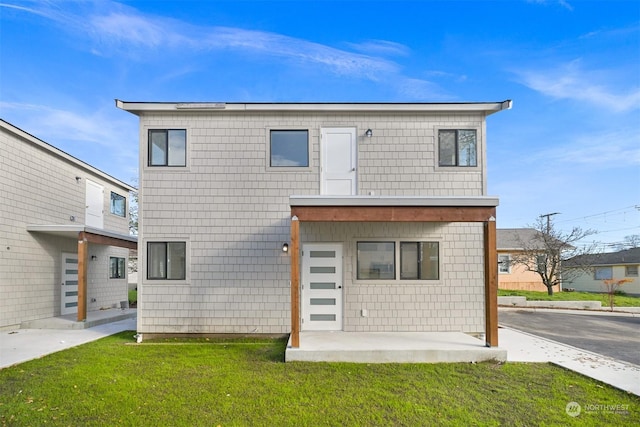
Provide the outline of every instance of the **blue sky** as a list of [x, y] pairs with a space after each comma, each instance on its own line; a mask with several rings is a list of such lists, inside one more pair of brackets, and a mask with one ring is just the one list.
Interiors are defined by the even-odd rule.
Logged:
[[0, 0], [0, 116], [5, 120], [128, 183], [137, 177], [138, 139], [137, 118], [114, 107], [114, 98], [130, 101], [323, 102], [451, 102], [514, 100], [514, 109], [488, 117], [488, 158], [489, 194], [499, 196], [498, 227], [521, 227], [533, 223], [539, 214], [561, 212], [554, 217], [559, 228], [579, 226], [600, 231], [593, 239], [606, 243], [620, 242], [626, 235], [640, 234], [640, 1], [517, 0], [489, 1], [179, 1], [28, 1]]

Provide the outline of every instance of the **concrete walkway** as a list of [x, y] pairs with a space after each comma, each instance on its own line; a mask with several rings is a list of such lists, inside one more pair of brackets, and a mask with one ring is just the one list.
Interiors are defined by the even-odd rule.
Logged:
[[[640, 367], [635, 365], [618, 361], [607, 357], [525, 333], [511, 328], [501, 327], [499, 331], [500, 349], [507, 350], [507, 361], [518, 362], [550, 362], [636, 395], [640, 396]], [[136, 319], [128, 319], [84, 329], [53, 330], [49, 329], [21, 329], [14, 331], [0, 331], [0, 369], [31, 360], [59, 351], [87, 343], [125, 330], [136, 331]]]
[[127, 330], [136, 331], [136, 319], [131, 318], [84, 329], [18, 329], [14, 331], [0, 331], [0, 369], [31, 360], [53, 353], [90, 342]]

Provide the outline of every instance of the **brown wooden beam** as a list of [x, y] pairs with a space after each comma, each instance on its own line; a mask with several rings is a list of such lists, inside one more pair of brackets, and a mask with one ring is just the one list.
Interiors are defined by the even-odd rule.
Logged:
[[315, 222], [485, 222], [496, 215], [496, 208], [480, 206], [460, 207], [436, 207], [414, 206], [292, 206], [291, 214], [297, 216], [300, 221]]
[[134, 242], [126, 240], [113, 237], [94, 234], [87, 232], [83, 232], [88, 242], [101, 245], [120, 247], [131, 249], [137, 249], [137, 242]]
[[300, 345], [300, 276], [299, 271], [300, 255], [299, 246], [300, 248], [299, 237], [299, 222], [300, 222], [296, 216], [292, 216], [291, 221], [291, 248], [290, 252], [291, 256], [290, 262], [291, 278], [290, 282], [291, 290], [291, 346], [297, 349]]
[[486, 345], [490, 347], [498, 346], [498, 307], [497, 300], [498, 278], [498, 267], [496, 235], [496, 220], [488, 221], [484, 224], [485, 267], [485, 323]]
[[88, 240], [85, 232], [80, 232], [78, 238], [78, 282], [77, 321], [86, 321], [87, 305], [86, 303], [87, 299], [87, 281], [88, 273], [87, 275], [88, 265]]

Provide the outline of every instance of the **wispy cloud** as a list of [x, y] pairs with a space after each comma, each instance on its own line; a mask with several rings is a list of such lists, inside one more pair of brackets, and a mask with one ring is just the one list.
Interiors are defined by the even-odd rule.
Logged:
[[410, 49], [406, 46], [402, 44], [390, 41], [380, 40], [370, 40], [360, 43], [347, 43], [347, 46], [357, 51], [362, 52], [367, 54], [390, 55], [406, 56], [410, 54]]
[[636, 87], [617, 92], [607, 86], [606, 82], [616, 81], [609, 77], [615, 73], [604, 70], [590, 71], [582, 69], [580, 61], [576, 60], [551, 69], [523, 70], [516, 71], [521, 83], [528, 87], [545, 95], [558, 99], [565, 99], [587, 103], [618, 112], [625, 112], [640, 108], [640, 88]]
[[582, 165], [597, 170], [611, 169], [640, 166], [640, 136], [634, 128], [629, 128], [615, 131], [596, 133], [582, 134], [574, 136], [568, 136], [571, 140], [565, 144], [560, 144], [551, 148], [539, 151], [530, 157], [529, 161], [533, 163], [543, 162], [554, 168], [563, 168], [562, 164], [572, 168]]
[[[209, 51], [247, 53], [255, 55], [277, 57], [290, 63], [323, 67], [329, 72], [337, 75], [370, 80], [376, 82], [393, 82], [404, 81], [401, 87], [414, 86], [409, 92], [423, 96], [427, 99], [440, 98], [445, 91], [435, 83], [427, 80], [404, 76], [400, 65], [386, 56], [408, 55], [410, 51], [407, 47], [391, 41], [373, 40], [362, 43], [344, 43], [351, 51], [277, 33], [240, 28], [216, 26], [197, 26], [171, 18], [144, 14], [132, 7], [114, 2], [94, 2], [64, 3], [67, 9], [63, 14], [56, 3], [42, 2], [26, 8], [15, 4], [0, 4], [0, 7], [14, 8], [50, 19], [65, 30], [87, 37], [90, 42], [89, 51], [100, 56], [124, 56], [130, 59], [142, 61], [157, 54], [194, 55]], [[418, 85], [421, 89], [415, 90]]]
[[528, 3], [531, 3], [545, 5], [558, 5], [570, 11], [574, 10], [573, 6], [567, 1], [565, 0], [527, 0]]

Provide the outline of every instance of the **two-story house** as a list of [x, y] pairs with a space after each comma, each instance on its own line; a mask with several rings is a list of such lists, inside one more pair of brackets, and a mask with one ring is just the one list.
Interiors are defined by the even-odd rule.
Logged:
[[479, 103], [190, 103], [128, 102], [116, 100], [117, 107], [140, 117], [140, 162], [138, 332], [142, 336], [184, 333], [291, 333], [291, 348], [299, 347], [301, 331], [387, 332], [452, 331], [484, 337], [488, 346], [497, 346], [497, 272], [495, 216], [498, 197], [487, 196], [486, 117], [510, 107], [511, 101]]
[[68, 315], [85, 325], [88, 312], [120, 306], [122, 301], [127, 301], [127, 280], [126, 276], [128, 248], [136, 248], [136, 238], [128, 235], [128, 206], [129, 194], [134, 188], [54, 147], [5, 121], [0, 120], [0, 192], [4, 199], [0, 207], [0, 329], [12, 329], [36, 320]]

